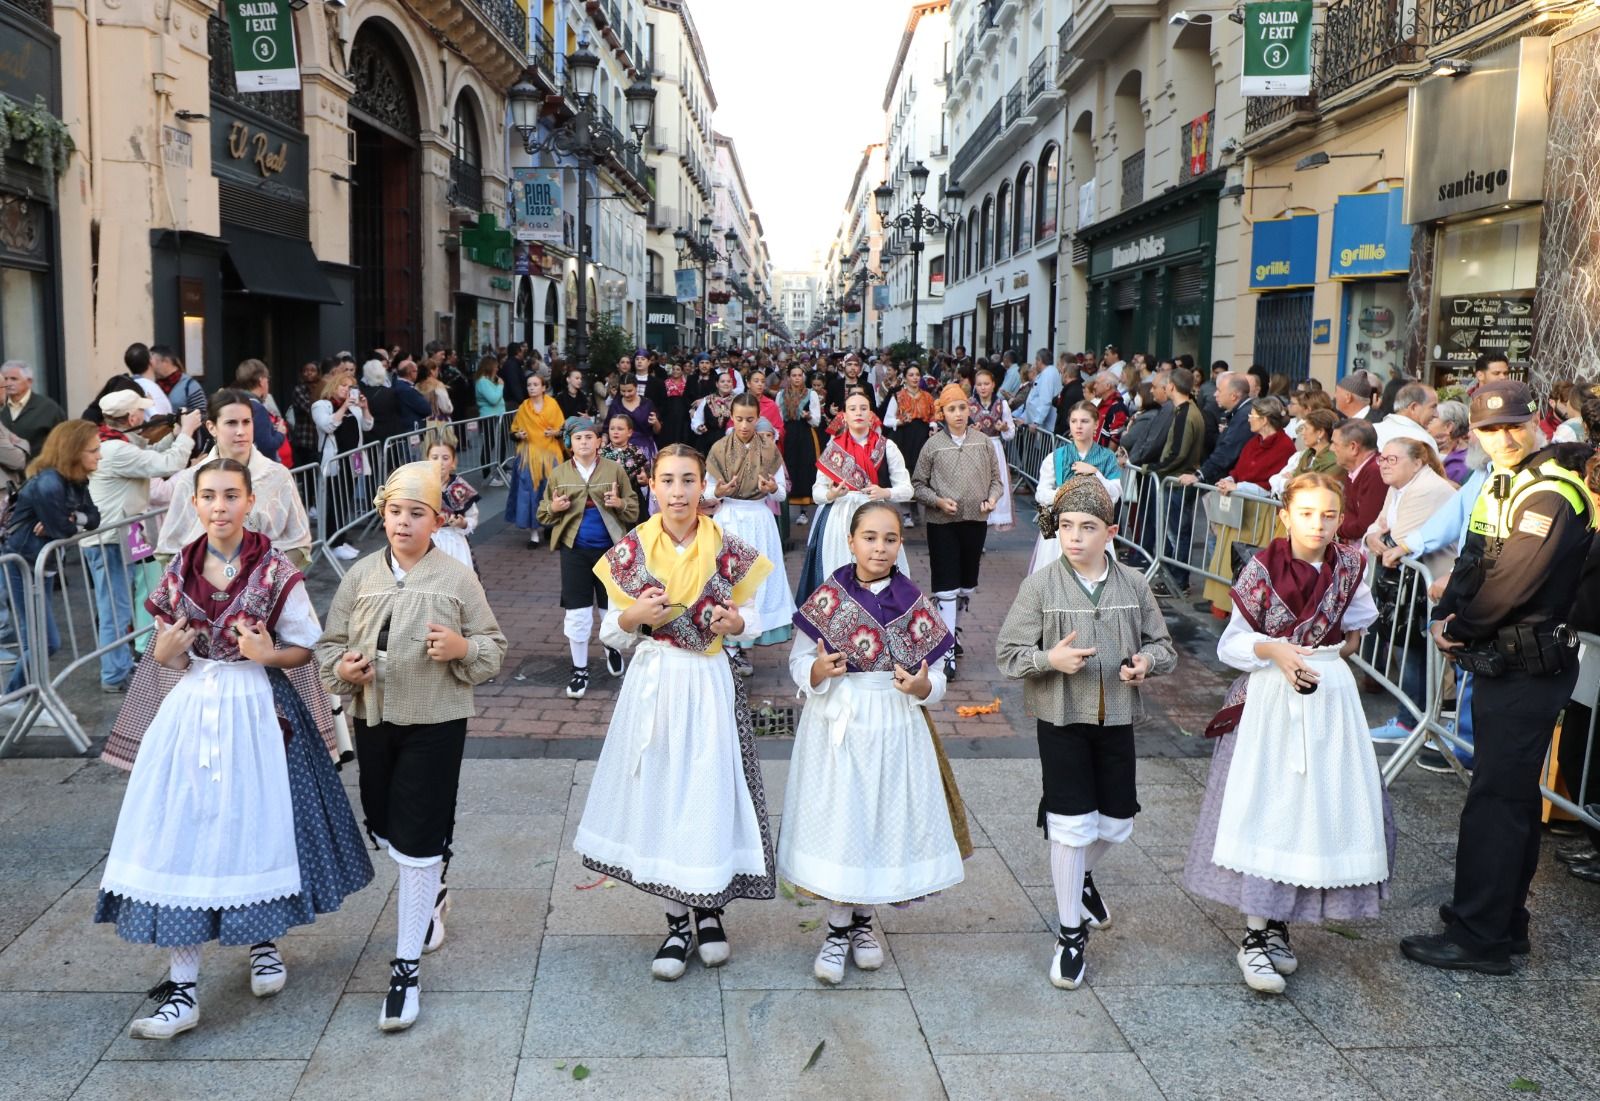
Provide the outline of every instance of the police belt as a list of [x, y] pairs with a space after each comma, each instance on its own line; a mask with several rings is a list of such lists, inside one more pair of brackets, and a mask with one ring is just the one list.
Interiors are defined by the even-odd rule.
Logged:
[[1497, 677], [1509, 672], [1520, 672], [1532, 676], [1555, 676], [1567, 667], [1566, 651], [1577, 648], [1577, 635], [1565, 623], [1546, 628], [1525, 624], [1518, 624], [1501, 628], [1494, 640], [1470, 645], [1451, 652], [1456, 664], [1465, 671], [1484, 677]]

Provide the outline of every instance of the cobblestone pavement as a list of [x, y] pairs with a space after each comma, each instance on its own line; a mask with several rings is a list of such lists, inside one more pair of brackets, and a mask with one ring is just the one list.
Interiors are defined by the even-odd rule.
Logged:
[[[1434, 908], [1448, 894], [1461, 789], [1457, 780], [1412, 771], [1392, 789], [1401, 833], [1393, 899], [1377, 921], [1295, 932], [1302, 967], [1276, 999], [1246, 990], [1233, 959], [1239, 917], [1184, 892], [1180, 873], [1207, 770], [1205, 742], [1184, 735], [1205, 723], [1226, 679], [1209, 656], [1216, 627], [1193, 614], [1173, 619], [1184, 655], [1179, 675], [1156, 682], [1141, 739], [1140, 814], [1132, 841], [1108, 857], [1098, 877], [1115, 922], [1090, 940], [1088, 986], [1068, 993], [1047, 984], [1054, 915], [1046, 848], [1032, 820], [1039, 782], [1017, 693], [994, 679], [992, 637], [1026, 556], [1023, 531], [999, 538], [985, 565], [985, 590], [964, 636], [970, 657], [942, 713], [977, 847], [963, 884], [912, 910], [880, 912], [889, 961], [876, 974], [849, 970], [842, 988], [822, 989], [810, 975], [821, 910], [789, 898], [729, 907], [730, 964], [664, 985], [647, 976], [663, 920], [650, 899], [587, 873], [569, 848], [594, 767], [585, 757], [609, 717], [612, 689], [604, 677], [576, 707], [559, 697], [566, 670], [555, 602], [511, 580], [525, 562], [536, 580], [553, 574], [553, 560], [490, 524], [477, 548], [514, 649], [505, 676], [485, 694], [463, 780], [448, 943], [423, 963], [424, 1016], [408, 1034], [380, 1035], [375, 1020], [394, 940], [393, 863], [377, 858], [378, 880], [338, 913], [284, 939], [288, 989], [264, 1003], [250, 997], [243, 950], [208, 948], [201, 981], [204, 1024], [169, 1044], [129, 1041], [125, 1029], [166, 969], [162, 952], [125, 945], [88, 920], [125, 780], [92, 760], [0, 760], [0, 1063], [0, 1099], [292, 1099], [777, 1098], [1289, 1098], [1503, 1098], [1537, 1083], [1542, 1098], [1600, 1098], [1600, 895], [1547, 860], [1534, 884], [1533, 950], [1508, 979], [1443, 975], [1400, 959], [1398, 937], [1434, 928]], [[780, 829], [788, 741], [772, 738], [763, 761], [770, 809]], [[759, 655], [753, 698], [787, 702], [780, 648]], [[956, 721], [952, 705], [998, 697], [1000, 714]]]

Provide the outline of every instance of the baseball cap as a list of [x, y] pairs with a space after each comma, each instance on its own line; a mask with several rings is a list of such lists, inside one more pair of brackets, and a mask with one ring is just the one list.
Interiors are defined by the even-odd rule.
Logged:
[[98, 406], [103, 415], [120, 418], [128, 416], [136, 409], [147, 409], [154, 405], [153, 400], [129, 390], [116, 390], [99, 399]]
[[1537, 414], [1537, 405], [1528, 386], [1522, 382], [1510, 378], [1483, 383], [1472, 395], [1469, 413], [1470, 426], [1475, 429], [1490, 426], [1523, 423], [1533, 420]]

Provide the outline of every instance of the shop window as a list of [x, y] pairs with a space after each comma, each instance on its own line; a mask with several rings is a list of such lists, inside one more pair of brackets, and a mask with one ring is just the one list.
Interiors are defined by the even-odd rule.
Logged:
[[1404, 320], [1407, 314], [1407, 291], [1405, 280], [1373, 280], [1346, 283], [1345, 290], [1339, 378], [1354, 370], [1368, 370], [1386, 381], [1403, 373], [1405, 359]]
[[1308, 378], [1313, 305], [1313, 291], [1303, 290], [1259, 294], [1257, 301], [1253, 360], [1267, 368], [1270, 373], [1287, 375], [1292, 383]]
[[16, 359], [27, 363], [36, 370], [36, 383], [42, 393], [46, 390], [46, 335], [50, 328], [47, 323], [48, 279], [44, 272], [0, 266], [0, 360]]
[[1516, 374], [1525, 370], [1532, 343], [1534, 294], [1537, 281], [1541, 212], [1537, 206], [1441, 227], [1436, 253], [1435, 298], [1430, 344], [1436, 369], [1466, 371], [1481, 351], [1506, 353]]

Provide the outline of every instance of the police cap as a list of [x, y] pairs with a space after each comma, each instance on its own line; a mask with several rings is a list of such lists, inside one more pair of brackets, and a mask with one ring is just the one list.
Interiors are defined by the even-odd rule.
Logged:
[[1490, 426], [1523, 423], [1533, 420], [1537, 413], [1537, 405], [1528, 386], [1524, 382], [1508, 379], [1487, 381], [1477, 388], [1472, 395], [1469, 414], [1470, 426], [1475, 429]]

